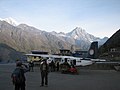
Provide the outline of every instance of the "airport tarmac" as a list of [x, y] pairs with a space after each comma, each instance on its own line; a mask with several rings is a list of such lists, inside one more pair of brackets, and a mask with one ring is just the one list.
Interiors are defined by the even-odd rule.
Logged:
[[[120, 90], [120, 72], [119, 72], [112, 70], [97, 70], [83, 69], [83, 68], [79, 70], [79, 75], [62, 74], [59, 72], [50, 72], [48, 77], [49, 79], [49, 83], [48, 87], [40, 87], [40, 79], [41, 81], [39, 67], [35, 67], [35, 68], [34, 72], [30, 72], [26, 73], [26, 90]], [[15, 68], [15, 64], [0, 64], [0, 90], [14, 90], [14, 86], [12, 85], [11, 78], [11, 73], [14, 69]]]

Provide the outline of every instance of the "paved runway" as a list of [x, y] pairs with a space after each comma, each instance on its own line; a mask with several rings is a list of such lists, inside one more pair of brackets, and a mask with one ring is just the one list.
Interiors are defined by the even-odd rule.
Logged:
[[[120, 72], [117, 72], [113, 70], [92, 70], [80, 69], [79, 74], [80, 75], [76, 75], [62, 74], [58, 72], [53, 72], [49, 73], [49, 83], [48, 87], [40, 87], [40, 75], [39, 68], [37, 67], [35, 67], [35, 71], [34, 72], [30, 72], [26, 73], [26, 90], [41, 90], [39, 89], [46, 90], [120, 90]], [[15, 66], [14, 64], [7, 64], [1, 65], [0, 63], [0, 90], [14, 90], [14, 88], [11, 81], [11, 77], [10, 76], [12, 71], [14, 70]]]

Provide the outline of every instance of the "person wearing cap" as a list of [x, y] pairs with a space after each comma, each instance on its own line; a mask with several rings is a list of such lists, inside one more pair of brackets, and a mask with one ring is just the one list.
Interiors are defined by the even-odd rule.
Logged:
[[[44, 86], [44, 84], [45, 84], [45, 86], [48, 86], [48, 72], [49, 72], [49, 66], [48, 66], [46, 59], [42, 60], [42, 62], [40, 66], [40, 71], [41, 71], [41, 85], [40, 86]], [[45, 82], [45, 83], [44, 83]]]
[[17, 61], [16, 63], [16, 67], [11, 76], [12, 77], [14, 77], [16, 74], [17, 77], [15, 78], [19, 78], [19, 82], [17, 81], [15, 82], [14, 80], [13, 83], [15, 86], [15, 90], [25, 90], [25, 83], [26, 79], [24, 74], [28, 71], [30, 70], [28, 69], [27, 65], [23, 64], [21, 61]]

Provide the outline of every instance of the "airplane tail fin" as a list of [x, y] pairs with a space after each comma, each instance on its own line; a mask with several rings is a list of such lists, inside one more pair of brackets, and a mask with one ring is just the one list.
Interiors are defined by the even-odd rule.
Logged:
[[98, 42], [96, 41], [94, 42], [92, 42], [88, 52], [88, 58], [97, 59], [98, 57]]

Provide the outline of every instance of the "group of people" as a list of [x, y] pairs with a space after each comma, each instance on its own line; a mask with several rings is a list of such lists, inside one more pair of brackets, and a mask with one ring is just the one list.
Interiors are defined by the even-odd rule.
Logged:
[[67, 58], [65, 58], [65, 62], [61, 64], [61, 73], [67, 73], [74, 74], [78, 74], [78, 72], [76, 68], [72, 62], [71, 63], [70, 65], [67, 61]]
[[59, 71], [59, 61], [54, 62], [53, 59], [49, 64], [50, 70], [51, 72], [58, 71]]
[[[31, 70], [33, 71], [33, 66], [34, 66], [32, 62], [29, 63], [28, 66], [24, 64], [20, 61], [17, 61], [16, 63], [16, 67], [11, 76], [12, 77], [12, 81], [15, 87], [15, 90], [25, 90], [25, 81], [26, 81], [25, 77], [25, 73]], [[49, 68], [49, 66], [51, 71], [52, 71], [56, 70], [54, 69], [57, 68], [57, 71], [59, 71], [59, 66], [60, 68], [59, 63], [59, 62], [56, 63], [56, 67], [53, 65], [55, 65], [55, 64], [52, 60], [50, 64], [47, 64], [47, 60], [45, 58], [40, 64], [41, 79], [41, 85], [40, 83], [41, 88], [43, 86], [48, 86], [48, 78]], [[66, 62], [62, 64], [65, 65], [69, 67], [70, 69], [70, 65]], [[71, 72], [72, 71], [76, 70], [74, 68], [76, 67], [72, 66], [71, 68]]]
[[[25, 73], [31, 71], [29, 70], [33, 70], [33, 67], [30, 66], [34, 64], [29, 63], [28, 65], [24, 64], [20, 61], [17, 61], [16, 63], [16, 67], [12, 73], [11, 76], [14, 87], [15, 85], [15, 90], [25, 90], [25, 85], [26, 87], [25, 83], [26, 79], [25, 77]], [[47, 60], [43, 60], [41, 63], [40, 67], [41, 75], [41, 85], [39, 86], [45, 86], [43, 85], [47, 86], [48, 84], [48, 77], [49, 67], [46, 61]]]

